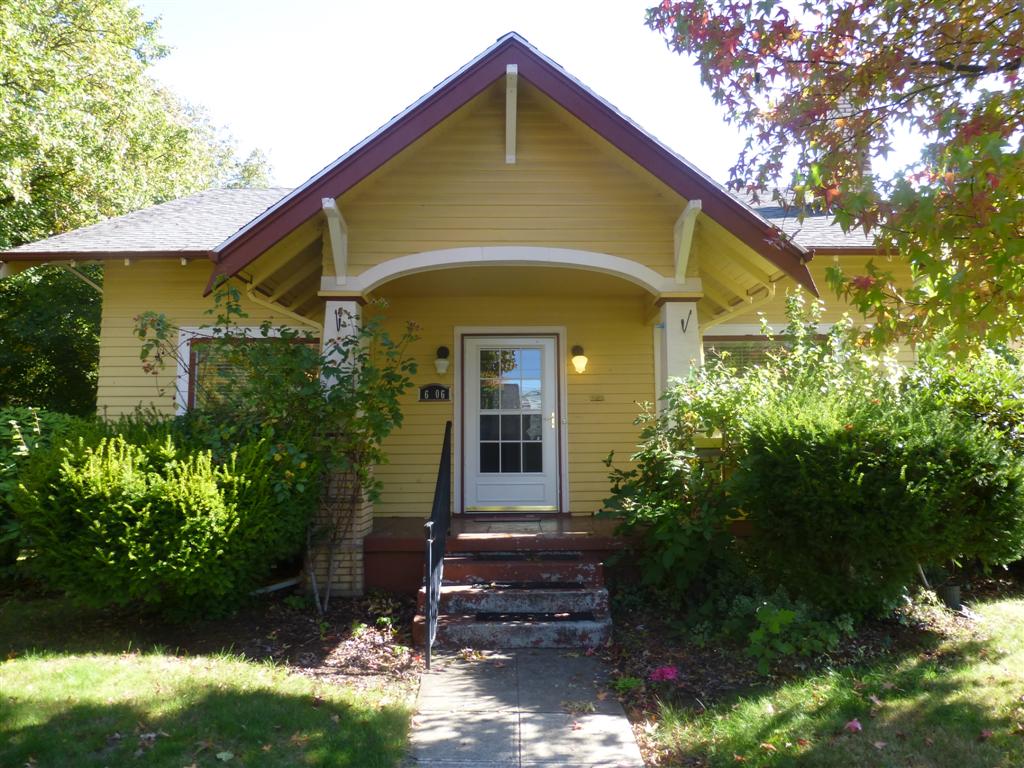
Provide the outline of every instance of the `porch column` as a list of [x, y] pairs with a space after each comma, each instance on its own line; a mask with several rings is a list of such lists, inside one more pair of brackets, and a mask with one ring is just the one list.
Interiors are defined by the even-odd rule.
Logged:
[[[363, 544], [372, 527], [373, 507], [360, 490], [352, 487], [352, 478], [345, 473], [336, 473], [324, 479], [325, 486], [321, 504], [320, 519], [325, 524], [334, 519], [332, 512], [338, 504], [348, 504], [354, 495], [359, 500], [351, 518], [342, 528], [344, 535], [332, 553], [323, 552], [317, 559], [317, 581], [321, 589], [325, 586], [329, 569], [329, 558], [334, 560], [334, 568], [332, 590], [334, 594], [345, 596], [361, 596], [365, 590]], [[361, 320], [361, 305], [356, 299], [326, 300], [323, 332], [321, 338], [322, 347], [325, 351], [331, 342], [356, 334]], [[334, 381], [325, 377], [322, 382], [325, 389], [333, 385]]]
[[654, 331], [656, 394], [659, 400], [667, 389], [671, 379], [678, 378], [685, 379], [693, 367], [703, 365], [703, 352], [696, 300], [665, 300], [661, 305]]

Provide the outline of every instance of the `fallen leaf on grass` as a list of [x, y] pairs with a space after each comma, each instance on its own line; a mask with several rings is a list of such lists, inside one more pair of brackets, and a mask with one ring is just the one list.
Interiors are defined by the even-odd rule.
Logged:
[[883, 741], [874, 741], [873, 746], [878, 750], [883, 750], [887, 746], [887, 742]]
[[978, 741], [986, 741], [992, 737], [995, 733], [990, 729], [983, 729], [979, 734], [977, 738]]
[[876, 707], [882, 707], [883, 703], [876, 695], [872, 694], [868, 696], [868, 700]]
[[733, 756], [734, 762], [746, 762], [747, 758], [743, 756], [738, 754], [734, 754]]
[[768, 742], [764, 742], [759, 745], [761, 749], [771, 753], [777, 752], [777, 748], [772, 744]]
[[265, 752], [269, 752], [273, 749], [273, 745], [269, 743], [261, 745], [261, 751]]
[[926, 737], [924, 740], [924, 744], [927, 746], [932, 746], [934, 745], [934, 741], [930, 737]]
[[797, 745], [802, 747], [806, 747], [810, 745], [810, 740], [806, 738], [798, 738], [796, 741]]
[[844, 726], [844, 730], [849, 733], [858, 733], [862, 731], [863, 727], [858, 718], [855, 718], [850, 721]]
[[234, 759], [234, 754], [229, 751], [223, 751], [216, 754], [216, 758], [223, 762], [227, 762]]

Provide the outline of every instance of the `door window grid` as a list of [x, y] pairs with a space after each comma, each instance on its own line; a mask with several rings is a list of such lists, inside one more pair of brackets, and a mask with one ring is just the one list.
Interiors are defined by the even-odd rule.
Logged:
[[479, 361], [480, 393], [479, 438], [479, 468], [482, 473], [543, 473], [542, 418], [542, 350], [538, 348], [481, 348]]

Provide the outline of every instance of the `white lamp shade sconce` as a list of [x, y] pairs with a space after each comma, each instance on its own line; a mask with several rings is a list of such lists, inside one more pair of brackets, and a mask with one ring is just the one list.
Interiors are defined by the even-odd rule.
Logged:
[[444, 346], [439, 346], [436, 351], [436, 356], [434, 363], [436, 372], [440, 375], [446, 374], [449, 368], [450, 360], [450, 351], [448, 347]]
[[577, 374], [583, 374], [586, 370], [589, 360], [587, 356], [585, 355], [583, 347], [579, 345], [574, 345], [571, 350], [571, 362]]

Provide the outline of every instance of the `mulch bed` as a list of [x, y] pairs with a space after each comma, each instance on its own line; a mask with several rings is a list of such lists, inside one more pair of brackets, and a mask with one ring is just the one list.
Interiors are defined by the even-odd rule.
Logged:
[[[943, 638], [966, 635], [980, 630], [968, 610], [959, 615], [942, 609], [903, 611], [902, 618], [866, 622], [832, 654], [814, 659], [794, 659], [777, 666], [768, 677], [758, 672], [755, 661], [746, 655], [742, 647], [719, 643], [699, 644], [691, 640], [669, 612], [657, 606], [614, 610], [614, 641], [600, 652], [612, 669], [612, 679], [635, 678], [644, 684], [618, 694], [630, 718], [646, 763], [651, 766], [663, 765], [666, 756], [661, 754], [652, 735], [664, 701], [699, 712], [721, 702], [769, 688], [827, 666], [840, 667], [867, 663], [885, 656], [894, 658], [911, 653], [932, 653]], [[988, 579], [974, 582], [964, 594], [964, 602], [1021, 593], [1022, 585], [1013, 581]], [[650, 681], [651, 671], [669, 665], [679, 671], [675, 680]]]
[[374, 595], [357, 599], [334, 597], [328, 613], [321, 619], [309, 600], [284, 590], [257, 599], [230, 617], [181, 624], [167, 623], [143, 617], [129, 611], [107, 610], [73, 610], [63, 616], [61, 625], [37, 626], [15, 638], [0, 638], [5, 655], [15, 655], [30, 648], [74, 652], [128, 648], [144, 651], [155, 646], [180, 655], [200, 655], [227, 651], [254, 660], [272, 660], [287, 667], [292, 672], [328, 682], [343, 682], [350, 686], [377, 685], [384, 679], [390, 684], [413, 685], [422, 667], [422, 655], [412, 648], [411, 628], [415, 607], [414, 598]]

